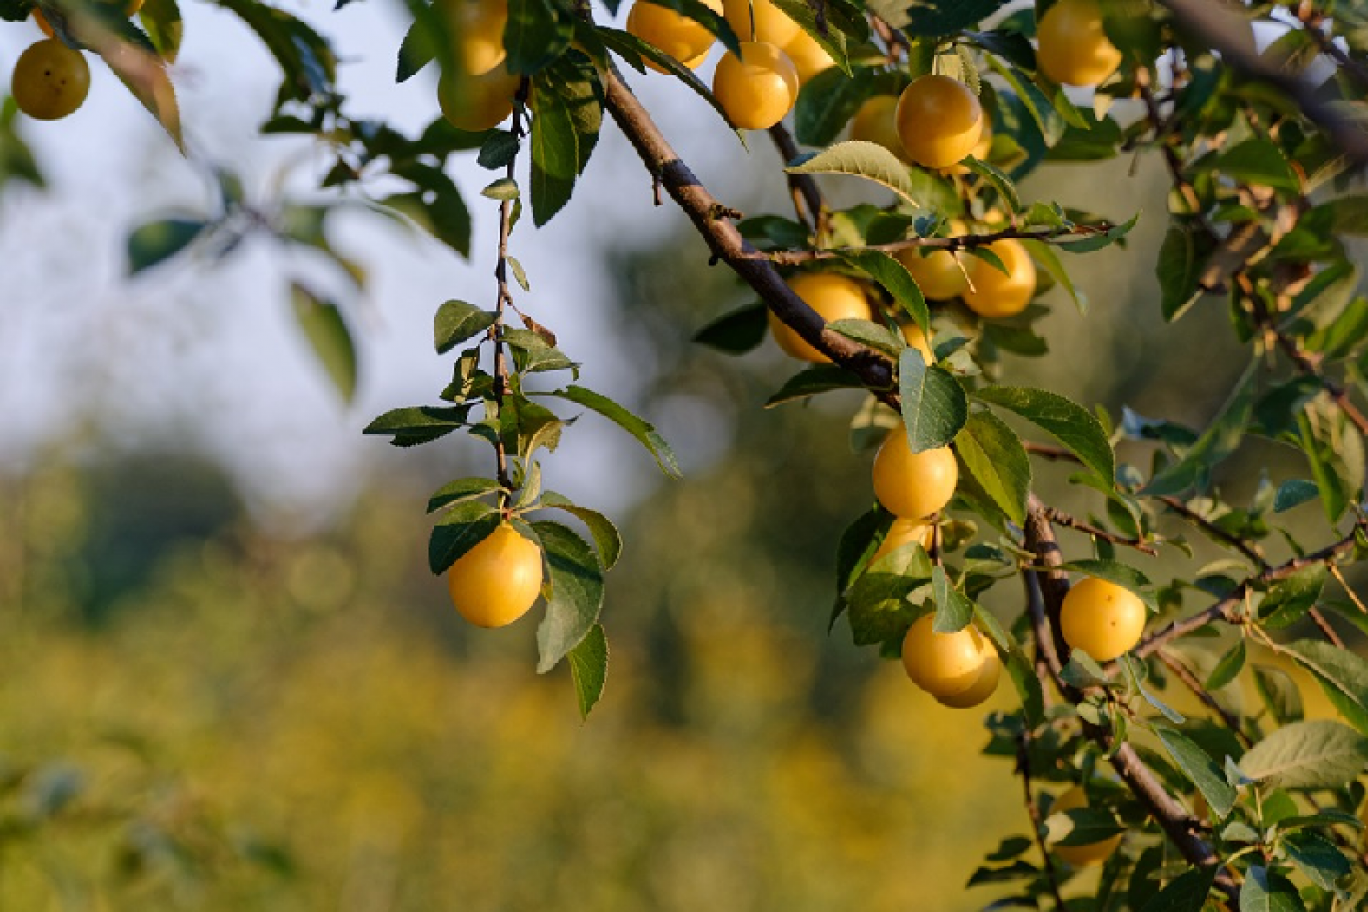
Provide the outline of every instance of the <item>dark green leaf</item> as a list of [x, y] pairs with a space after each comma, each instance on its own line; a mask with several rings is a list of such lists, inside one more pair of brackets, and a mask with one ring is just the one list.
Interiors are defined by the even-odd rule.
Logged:
[[1201, 912], [1219, 869], [1218, 865], [1210, 865], [1205, 867], [1189, 869], [1175, 879], [1142, 907], [1141, 912]]
[[609, 653], [605, 634], [601, 625], [596, 623], [581, 641], [567, 655], [581, 715], [585, 719], [601, 697], [606, 681]]
[[468, 407], [408, 407], [391, 410], [380, 416], [364, 429], [363, 433], [374, 435], [388, 435], [392, 437], [391, 443], [396, 446], [405, 447], [430, 442], [465, 426]]
[[444, 514], [438, 524], [434, 527], [429, 540], [429, 566], [433, 574], [440, 575], [478, 543], [490, 535], [500, 525], [499, 511], [494, 506], [473, 499], [457, 504]]
[[1310, 609], [1314, 607], [1320, 596], [1328, 575], [1324, 565], [1315, 565], [1301, 569], [1272, 587], [1259, 606], [1259, 615], [1265, 627], [1271, 629], [1283, 629], [1302, 619]]
[[820, 364], [806, 368], [786, 381], [782, 387], [765, 402], [766, 408], [785, 403], [799, 400], [837, 389], [862, 388], [863, 384], [859, 379], [842, 368], [833, 364]]
[[892, 9], [901, 9], [890, 23], [903, 28], [909, 35], [935, 37], [951, 35], [961, 30], [977, 24], [1005, 5], [1006, 0], [957, 0], [951, 3], [915, 1], [891, 4]]
[[593, 539], [601, 559], [601, 565], [605, 571], [612, 569], [619, 559], [622, 548], [622, 538], [614, 523], [605, 515], [597, 511], [577, 505], [564, 496], [551, 491], [547, 491], [542, 494], [541, 503], [544, 507], [559, 509], [572, 514], [585, 523]]
[[1229, 815], [1237, 796], [1235, 790], [1226, 780], [1220, 768], [1202, 748], [1175, 729], [1163, 724], [1155, 724], [1153, 730], [1183, 773], [1196, 785], [1216, 817], [1223, 819]]
[[1142, 495], [1154, 497], [1179, 494], [1193, 487], [1204, 488], [1212, 469], [1237, 449], [1242, 441], [1252, 417], [1254, 391], [1257, 385], [1258, 363], [1252, 362], [1241, 377], [1219, 413], [1198, 439], [1178, 460], [1155, 475], [1141, 491]]
[[867, 560], [877, 548], [876, 537], [881, 531], [886, 529], [890, 519], [889, 515], [877, 509], [868, 511], [853, 521], [843, 532], [837, 548], [836, 563], [836, 600], [830, 620], [829, 630], [845, 608], [844, 595], [860, 572], [864, 569]]
[[1326, 836], [1314, 831], [1293, 832], [1284, 838], [1282, 845], [1288, 856], [1313, 883], [1327, 891], [1333, 891], [1338, 881], [1350, 873], [1352, 866], [1343, 853]]
[[1008, 409], [1048, 432], [1078, 457], [1084, 465], [1093, 471], [1110, 487], [1115, 473], [1114, 455], [1105, 430], [1094, 414], [1064, 397], [1048, 391], [1034, 388], [993, 386], [977, 390], [974, 395], [980, 400]]
[[348, 403], [353, 400], [357, 383], [357, 353], [351, 333], [338, 308], [334, 303], [315, 294], [301, 283], [291, 282], [292, 307], [297, 324], [343, 400]]
[[500, 490], [502, 485], [496, 480], [479, 477], [469, 477], [452, 481], [441, 487], [430, 497], [426, 512], [431, 513], [447, 505], [481, 498]]
[[147, 0], [138, 11], [139, 20], [157, 54], [169, 63], [174, 63], [179, 53], [184, 30], [183, 23], [177, 0]]
[[913, 453], [949, 445], [965, 424], [967, 417], [967, 399], [964, 389], [953, 375], [939, 367], [926, 367], [921, 353], [909, 347], [899, 356], [899, 386], [902, 414], [910, 447]]
[[902, 263], [892, 256], [881, 251], [868, 250], [842, 255], [844, 260], [867, 274], [890, 293], [896, 302], [914, 321], [923, 333], [930, 334], [930, 317], [925, 299], [918, 285]]
[[330, 95], [335, 91], [336, 59], [327, 40], [307, 24], [285, 11], [253, 0], [216, 0], [218, 5], [233, 12], [254, 31], [279, 64], [283, 72], [283, 81], [277, 97], [277, 105], [293, 100], [307, 102], [311, 99]]
[[1031, 482], [1031, 468], [1029, 458], [1020, 440], [1012, 429], [987, 410], [971, 413], [955, 440], [955, 449], [982, 488], [1010, 519], [1019, 524], [1025, 521], [1026, 502]]
[[573, 39], [573, 22], [554, 0], [508, 0], [508, 17], [504, 33], [504, 45], [507, 51], [505, 66], [510, 74], [532, 76], [540, 72], [565, 52]]
[[479, 309], [463, 301], [453, 299], [443, 303], [435, 314], [434, 323], [434, 339], [436, 350], [439, 354], [444, 354], [459, 344], [488, 329], [498, 318], [496, 313]]
[[1219, 661], [1208, 676], [1206, 683], [1207, 689], [1213, 691], [1219, 690], [1233, 682], [1245, 665], [1246, 659], [1246, 651], [1245, 642], [1242, 637]]
[[172, 218], [145, 223], [130, 233], [127, 242], [128, 275], [135, 275], [170, 258], [184, 249], [196, 239], [210, 225], [206, 220]]
[[1355, 654], [1327, 643], [1311, 640], [1302, 640], [1281, 647], [1315, 676], [1326, 695], [1350, 724], [1361, 732], [1368, 734], [1368, 661]]
[[1284, 671], [1275, 667], [1255, 664], [1252, 668], [1256, 686], [1262, 700], [1276, 722], [1283, 725], [1301, 720], [1304, 716], [1303, 703], [1300, 691], [1294, 680]]
[[1318, 489], [1314, 482], [1298, 479], [1286, 481], [1280, 485], [1276, 494], [1273, 507], [1274, 513], [1281, 513], [1316, 498], [1318, 494]]
[[1030, 254], [1045, 270], [1070, 296], [1080, 313], [1086, 313], [1087, 307], [1086, 299], [1074, 286], [1055, 250], [1049, 245], [1040, 240], [1024, 239], [1020, 241]]
[[933, 568], [931, 580], [933, 597], [936, 607], [936, 612], [933, 624], [933, 631], [937, 633], [950, 633], [962, 630], [971, 623], [974, 616], [974, 603], [966, 596], [951, 585], [943, 566], [938, 565]]
[[589, 408], [617, 424], [640, 442], [655, 458], [658, 465], [665, 474], [671, 477], [680, 477], [678, 464], [674, 454], [666, 441], [655, 431], [654, 427], [612, 400], [584, 387], [573, 385], [547, 394], [561, 398]]
[[1215, 167], [1228, 176], [1240, 182], [1284, 190], [1296, 191], [1300, 189], [1300, 183], [1293, 168], [1277, 145], [1266, 139], [1249, 139], [1230, 148], [1216, 157], [1212, 163]]
[[1294, 885], [1281, 874], [1256, 865], [1248, 868], [1240, 893], [1240, 912], [1304, 912], [1304, 906]]
[[573, 117], [566, 101], [557, 92], [534, 90], [531, 99], [533, 114], [531, 142], [532, 163], [531, 182], [531, 198], [534, 224], [539, 227], [547, 223], [569, 201], [579, 170], [578, 138]]
[[694, 341], [730, 354], [740, 354], [753, 350], [764, 340], [768, 327], [768, 311], [762, 303], [755, 303], [724, 315], [699, 330], [693, 337]]
[[530, 524], [541, 541], [549, 576], [543, 589], [547, 598], [546, 614], [536, 633], [539, 653], [538, 673], [546, 673], [582, 641], [597, 624], [603, 600], [603, 578], [598, 557], [591, 546], [570, 529], [558, 523], [547, 521], [537, 521]]
[[802, 86], [796, 103], [794, 119], [796, 140], [801, 144], [811, 146], [826, 146], [831, 144], [849, 122], [873, 90], [875, 84], [866, 71], [858, 71], [855, 77], [848, 76], [837, 67], [831, 67], [813, 76]]

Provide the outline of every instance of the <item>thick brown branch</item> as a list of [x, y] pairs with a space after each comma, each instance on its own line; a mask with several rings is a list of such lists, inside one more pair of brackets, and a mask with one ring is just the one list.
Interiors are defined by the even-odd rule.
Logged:
[[1320, 126], [1334, 145], [1356, 165], [1368, 164], [1368, 134], [1317, 94], [1314, 86], [1298, 76], [1284, 72], [1259, 55], [1250, 25], [1240, 14], [1227, 5], [1209, 0], [1159, 0], [1183, 26], [1194, 33], [1219, 54], [1223, 62], [1262, 82], [1272, 85], [1292, 99], [1308, 119]]
[[[890, 391], [893, 380], [892, 364], [884, 356], [844, 336], [826, 329], [825, 321], [796, 295], [765, 256], [754, 249], [724, 215], [728, 210], [708, 190], [677, 155], [644, 108], [612, 67], [603, 72], [606, 107], [652, 174], [688, 216], [716, 258], [725, 262], [755, 291], [777, 317], [809, 343], [856, 376], [870, 389]], [[896, 404], [896, 394], [886, 391], [881, 398], [890, 404]]]
[[[1117, 742], [1112, 732], [1103, 727], [1084, 723], [1085, 734], [1105, 752], [1116, 772], [1154, 817], [1170, 840], [1191, 864], [1204, 867], [1220, 864], [1219, 859], [1200, 834], [1199, 824], [1176, 799], [1169, 794], [1130, 744]], [[1025, 529], [1025, 546], [1034, 553], [1040, 564], [1054, 569], [1044, 572], [1044, 579], [1049, 585], [1041, 588], [1045, 603], [1041, 615], [1056, 618], [1069, 587], [1067, 579], [1060, 567], [1062, 555], [1043, 504], [1032, 495], [1028, 501], [1028, 514]], [[1238, 890], [1226, 874], [1218, 875], [1218, 884], [1233, 898]]]

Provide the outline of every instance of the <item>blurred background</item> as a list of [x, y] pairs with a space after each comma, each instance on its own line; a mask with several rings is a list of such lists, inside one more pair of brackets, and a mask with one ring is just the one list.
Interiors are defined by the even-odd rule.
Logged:
[[[843, 624], [827, 635], [837, 537], [869, 505], [868, 456], [852, 453], [846, 432], [855, 398], [763, 411], [762, 402], [794, 368], [770, 347], [733, 360], [686, 342], [708, 320], [750, 301], [670, 206], [653, 207], [651, 181], [610, 126], [570, 207], [541, 232], [524, 223], [512, 241], [533, 285], [519, 301], [583, 365], [585, 382], [648, 415], [680, 454], [686, 479], [667, 483], [632, 441], [586, 416], [546, 462], [550, 485], [615, 517], [628, 541], [603, 614], [612, 652], [607, 695], [582, 725], [565, 668], [535, 675], [535, 616], [495, 633], [462, 627], [426, 565], [426, 495], [450, 477], [491, 470], [485, 448], [455, 437], [418, 451], [396, 451], [359, 431], [385, 409], [434, 402], [451, 365], [431, 352], [431, 313], [447, 297], [492, 305], [497, 206], [477, 194], [489, 178], [469, 158], [454, 173], [473, 209], [476, 243], [468, 264], [434, 242], [364, 214], [340, 221], [334, 243], [368, 270], [368, 293], [341, 301], [360, 336], [361, 383], [355, 404], [342, 406], [290, 318], [285, 272], [315, 268], [263, 242], [220, 264], [183, 257], [129, 281], [122, 255], [129, 227], [150, 217], [207, 211], [214, 191], [101, 65], [86, 107], [62, 123], [20, 123], [50, 183], [46, 190], [11, 181], [0, 196], [0, 249], [8, 288], [0, 312], [0, 756], [0, 909], [520, 910], [971, 910], [989, 903], [994, 889], [963, 889], [982, 854], [1027, 825], [1010, 758], [984, 756], [983, 712], [942, 709], [870, 651], [855, 651]], [[1143, 212], [1129, 247], [1067, 260], [1093, 307], [1086, 317], [1052, 291], [1046, 358], [1009, 363], [1018, 383], [1047, 386], [1087, 404], [1198, 423], [1217, 409], [1243, 365], [1219, 303], [1203, 302], [1174, 329], [1161, 324], [1152, 264], [1165, 227], [1163, 173], [1152, 158], [1124, 159], [1102, 167], [1048, 168], [1022, 188], [1025, 199], [1053, 199], [1119, 220]], [[298, 141], [252, 139], [279, 81], [273, 62], [227, 13], [190, 5], [177, 81], [189, 143], [204, 163], [230, 163], [262, 204], [314, 187], [327, 158]], [[700, 99], [663, 76], [629, 77], [684, 158], [721, 199], [747, 212], [788, 211], [778, 157], [758, 133], [746, 154]], [[412, 133], [436, 115], [432, 75], [393, 84], [394, 53], [405, 28], [399, 8], [375, 2], [302, 11], [335, 38], [353, 116], [385, 116]], [[1065, 485], [1066, 468], [1038, 466], [1040, 489], [1061, 508], [1085, 515], [1102, 503]], [[39, 33], [27, 22], [0, 27], [0, 60], [9, 61]], [[1252, 495], [1258, 472], [1237, 461], [1221, 477], [1233, 498]], [[878, 197], [835, 179], [825, 186], [837, 202]], [[1018, 589], [1005, 585], [994, 607], [1015, 611]], [[989, 708], [1013, 705], [1005, 685]], [[1270, 446], [1258, 462], [1289, 458]]]

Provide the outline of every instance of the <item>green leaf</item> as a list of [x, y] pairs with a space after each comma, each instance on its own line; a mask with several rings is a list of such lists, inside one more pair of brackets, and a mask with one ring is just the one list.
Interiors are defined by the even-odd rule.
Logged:
[[769, 408], [781, 404], [799, 400], [838, 389], [863, 388], [863, 382], [839, 366], [832, 364], [819, 364], [806, 368], [787, 380], [781, 388], [766, 401], [765, 407]]
[[1193, 782], [1206, 800], [1213, 813], [1222, 820], [1229, 815], [1237, 796], [1235, 789], [1228, 783], [1220, 768], [1202, 748], [1172, 727], [1162, 724], [1155, 724], [1152, 729], [1183, 773]]
[[981, 177], [996, 189], [1004, 205], [1009, 212], [1014, 213], [1021, 210], [1021, 201], [1014, 183], [1007, 174], [987, 162], [971, 156], [964, 158], [963, 164], [971, 171]]
[[434, 323], [434, 343], [438, 354], [445, 354], [459, 344], [489, 328], [499, 318], [496, 313], [479, 309], [463, 301], [453, 299], [443, 303], [435, 314]]
[[836, 562], [836, 599], [830, 619], [829, 631], [845, 608], [844, 595], [865, 566], [868, 559], [877, 548], [876, 535], [887, 528], [890, 521], [889, 515], [880, 510], [874, 509], [866, 512], [854, 520], [843, 532], [837, 547]]
[[1056, 252], [1051, 246], [1039, 240], [1023, 238], [1021, 242], [1031, 255], [1045, 270], [1069, 295], [1080, 313], [1087, 314], [1087, 299], [1075, 288]]
[[539, 227], [547, 223], [569, 201], [579, 170], [578, 138], [570, 109], [565, 100], [556, 92], [539, 90], [540, 86], [532, 92], [531, 102], [533, 113], [531, 144], [532, 161], [531, 182], [531, 198], [534, 224]]
[[1254, 392], [1257, 384], [1258, 362], [1252, 362], [1241, 377], [1219, 413], [1198, 439], [1179, 459], [1151, 478], [1139, 494], [1154, 497], [1179, 494], [1193, 487], [1204, 487], [1212, 469], [1237, 449], [1242, 441], [1253, 414]]
[[1114, 455], [1105, 430], [1093, 413], [1062, 396], [1045, 390], [1026, 387], [991, 386], [977, 390], [973, 395], [980, 400], [1008, 409], [1048, 432], [1079, 458], [1083, 465], [1095, 472], [1110, 488], [1115, 474]]
[[601, 559], [601, 565], [605, 571], [611, 570], [620, 557], [623, 545], [621, 536], [614, 523], [605, 515], [597, 511], [577, 505], [562, 495], [551, 491], [547, 491], [542, 494], [541, 503], [543, 507], [559, 509], [575, 516], [585, 523], [593, 539]]
[[741, 354], [751, 351], [762, 343], [768, 330], [768, 311], [762, 303], [755, 303], [726, 314], [703, 327], [693, 336], [693, 341], [730, 354]]
[[1307, 456], [1312, 475], [1315, 479], [1327, 517], [1332, 522], [1338, 521], [1350, 504], [1359, 501], [1364, 482], [1364, 446], [1362, 436], [1329, 397], [1322, 395], [1305, 404], [1296, 418], [1301, 447]]
[[1019, 524], [1025, 522], [1026, 502], [1031, 482], [1031, 467], [1028, 455], [1014, 431], [992, 413], [986, 410], [971, 413], [955, 440], [955, 449], [982, 488], [1011, 520]]
[[558, 523], [547, 521], [535, 521], [530, 524], [540, 539], [546, 561], [548, 576], [544, 589], [547, 600], [546, 616], [538, 627], [537, 638], [539, 653], [538, 673], [546, 673], [586, 637], [597, 623], [603, 600], [603, 578], [598, 557], [591, 546], [570, 529]]
[[1301, 620], [1319, 599], [1328, 575], [1326, 568], [1319, 564], [1301, 569], [1273, 586], [1259, 605], [1259, 615], [1265, 628], [1272, 629], [1283, 629]]
[[1229, 177], [1241, 182], [1283, 190], [1299, 191], [1300, 183], [1293, 168], [1276, 144], [1265, 139], [1250, 139], [1236, 145], [1215, 157], [1211, 164]]
[[454, 480], [444, 485], [430, 497], [426, 512], [431, 513], [448, 505], [480, 498], [501, 490], [501, 484], [496, 480], [480, 477], [470, 477]]
[[567, 655], [581, 715], [585, 720], [601, 697], [606, 681], [609, 653], [605, 634], [601, 625], [596, 623], [581, 641]]
[[918, 204], [917, 193], [910, 179], [908, 167], [891, 152], [881, 145], [864, 141], [848, 141], [834, 144], [819, 152], [799, 156], [784, 169], [788, 174], [839, 174], [859, 177], [875, 182], [892, 190], [914, 205]]
[[1201, 912], [1212, 887], [1219, 868], [1216, 864], [1204, 867], [1189, 869], [1175, 879], [1142, 907], [1141, 912]]
[[437, 37], [426, 20], [415, 18], [401, 43], [398, 54], [395, 81], [399, 83], [403, 83], [420, 71], [436, 57]]
[[799, 143], [809, 146], [826, 146], [831, 144], [850, 121], [874, 89], [875, 83], [868, 77], [868, 70], [859, 70], [855, 79], [847, 75], [837, 67], [831, 67], [815, 75], [802, 85], [795, 107], [794, 121], [796, 138]]
[[350, 403], [354, 398], [357, 382], [357, 353], [351, 332], [334, 302], [318, 296], [300, 282], [291, 282], [292, 307], [296, 322], [344, 402]]
[[949, 445], [965, 424], [967, 417], [967, 399], [964, 389], [952, 374], [942, 368], [925, 366], [922, 354], [909, 346], [899, 357], [899, 385], [902, 415], [911, 451], [915, 453]]
[[128, 275], [135, 275], [168, 259], [186, 248], [210, 225], [208, 221], [197, 219], [170, 218], [146, 223], [131, 232], [127, 240]]
[[1240, 890], [1240, 912], [1304, 912], [1305, 908], [1296, 887], [1281, 874], [1262, 866], [1252, 865], [1247, 870], [1244, 882]]
[[668, 476], [674, 478], [681, 477], [676, 457], [666, 441], [655, 430], [653, 426], [610, 399], [584, 387], [573, 385], [546, 394], [567, 400], [588, 408], [617, 424], [635, 438], [652, 454], [661, 470]]
[[904, 265], [894, 257], [882, 251], [868, 250], [843, 254], [842, 258], [851, 265], [866, 273], [891, 294], [896, 302], [914, 321], [922, 331], [930, 337], [930, 316], [923, 293]]
[[216, 0], [218, 5], [234, 13], [254, 31], [281, 67], [283, 75], [280, 91], [277, 95], [277, 108], [289, 101], [305, 101], [334, 94], [336, 87], [336, 58], [327, 40], [311, 27], [284, 10], [252, 0]]
[[1005, 5], [1006, 0], [958, 0], [949, 3], [901, 2], [894, 4], [886, 4], [893, 12], [890, 24], [904, 29], [908, 35], [934, 37], [952, 35], [960, 30], [979, 23]]
[[1245, 642], [1242, 637], [1217, 663], [1207, 678], [1206, 686], [1209, 691], [1217, 691], [1233, 682], [1243, 668], [1246, 662], [1246, 649]]
[[1274, 513], [1282, 513], [1317, 497], [1319, 490], [1314, 482], [1298, 479], [1282, 482], [1276, 493], [1273, 508]]
[[1262, 700], [1275, 720], [1282, 725], [1302, 720], [1304, 714], [1303, 703], [1300, 691], [1294, 680], [1284, 671], [1275, 667], [1255, 664], [1252, 668], [1256, 686]]
[[599, 26], [597, 30], [605, 45], [639, 70], [646, 69], [639, 61], [644, 57], [680, 80], [708, 103], [724, 122], [732, 126], [730, 119], [708, 86], [691, 70], [676, 59], [627, 32]]
[[1334, 891], [1339, 880], [1351, 872], [1352, 866], [1343, 853], [1326, 836], [1314, 831], [1301, 831], [1288, 834], [1282, 841], [1282, 846], [1287, 855], [1308, 878], [1323, 890]]
[[1337, 788], [1357, 778], [1368, 763], [1368, 737], [1339, 722], [1331, 720], [1317, 720], [1294, 723], [1279, 728], [1248, 750], [1239, 763], [1242, 772], [1251, 779], [1259, 781], [1269, 788]]
[[951, 585], [943, 566], [936, 565], [933, 569], [931, 578], [933, 599], [936, 606], [936, 613], [933, 623], [933, 631], [937, 633], [952, 633], [962, 630], [970, 624], [974, 616], [974, 602]]
[[1063, 138], [1068, 126], [1050, 99], [1018, 68], [1006, 65], [992, 55], [987, 55], [988, 65], [1005, 80], [1038, 128], [1046, 147], [1054, 146]]
[[391, 443], [396, 446], [405, 447], [426, 443], [444, 436], [464, 426], [469, 410], [468, 406], [450, 407], [407, 407], [390, 410], [372, 421], [362, 432], [368, 435], [388, 435], [392, 437]]
[[440, 575], [478, 543], [490, 535], [498, 526], [501, 520], [499, 512], [494, 506], [475, 500], [468, 500], [452, 507], [433, 528], [429, 541], [429, 568], [434, 575]]
[[160, 57], [170, 63], [174, 63], [179, 53], [184, 31], [183, 23], [177, 0], [147, 0], [138, 11], [139, 20], [150, 42]]
[[1109, 839], [1126, 831], [1110, 810], [1086, 807], [1051, 814], [1044, 822], [1046, 841], [1053, 845], [1071, 846], [1092, 845]]
[[509, 73], [516, 75], [533, 75], [541, 71], [567, 50], [573, 38], [573, 21], [551, 0], [508, 0], [508, 17], [504, 33], [504, 45], [507, 51], [506, 66]]
[[1350, 724], [1361, 732], [1368, 734], [1368, 661], [1355, 654], [1320, 641], [1302, 640], [1281, 647], [1300, 664], [1314, 675], [1325, 694]]

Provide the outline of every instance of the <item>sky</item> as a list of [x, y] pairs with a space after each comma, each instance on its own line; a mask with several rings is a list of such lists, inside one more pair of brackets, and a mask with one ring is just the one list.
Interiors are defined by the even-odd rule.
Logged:
[[[19, 471], [48, 454], [51, 444], [76, 438], [134, 450], [182, 434], [223, 460], [256, 510], [324, 520], [342, 508], [374, 461], [407, 456], [359, 432], [376, 415], [392, 407], [434, 403], [452, 368], [431, 347], [431, 314], [450, 296], [492, 306], [497, 208], [477, 193], [492, 178], [466, 154], [451, 169], [473, 212], [475, 239], [469, 263], [436, 242], [375, 216], [354, 214], [335, 223], [334, 243], [367, 266], [369, 293], [341, 301], [359, 338], [362, 381], [350, 408], [340, 403], [294, 327], [286, 295], [289, 276], [300, 270], [337, 290], [345, 287], [315, 264], [264, 242], [246, 246], [222, 263], [187, 255], [131, 279], [124, 275], [123, 249], [128, 229], [142, 221], [176, 213], [207, 214], [214, 193], [202, 163], [230, 166], [242, 176], [253, 200], [268, 205], [283, 185], [306, 200], [326, 159], [305, 140], [256, 137], [256, 126], [268, 115], [280, 77], [275, 63], [236, 18], [218, 8], [186, 3], [185, 43], [172, 72], [195, 165], [186, 161], [104, 65], [92, 57], [93, 87], [84, 107], [64, 121], [20, 124], [52, 184], [45, 193], [12, 184], [0, 198], [0, 260], [6, 264], [7, 293], [0, 309], [0, 407], [8, 425], [0, 440], [0, 471]], [[585, 365], [581, 382], [631, 403], [638, 369], [609, 319], [611, 284], [598, 266], [598, 250], [625, 237], [644, 246], [678, 229], [683, 217], [671, 206], [653, 207], [650, 180], [619, 133], [608, 127], [570, 207], [540, 231], [525, 220], [511, 242], [532, 281], [532, 292], [517, 303], [556, 331], [563, 349]], [[401, 5], [383, 0], [364, 0], [334, 12], [323, 4], [286, 5], [333, 39], [352, 117], [383, 117], [412, 134], [436, 116], [435, 76], [427, 71], [400, 86], [393, 82], [395, 54], [405, 27]], [[628, 74], [684, 158], [724, 200], [755, 192], [735, 138], [701, 99], [667, 76]], [[655, 466], [636, 444], [590, 419], [578, 424], [547, 466], [550, 482], [609, 510], [622, 509], [654, 482]], [[701, 417], [676, 408], [685, 468], [718, 452], [717, 442], [687, 440]], [[0, 61], [11, 60], [41, 34], [29, 22], [0, 26]], [[780, 199], [783, 183], [767, 143], [751, 142], [753, 158]]]

